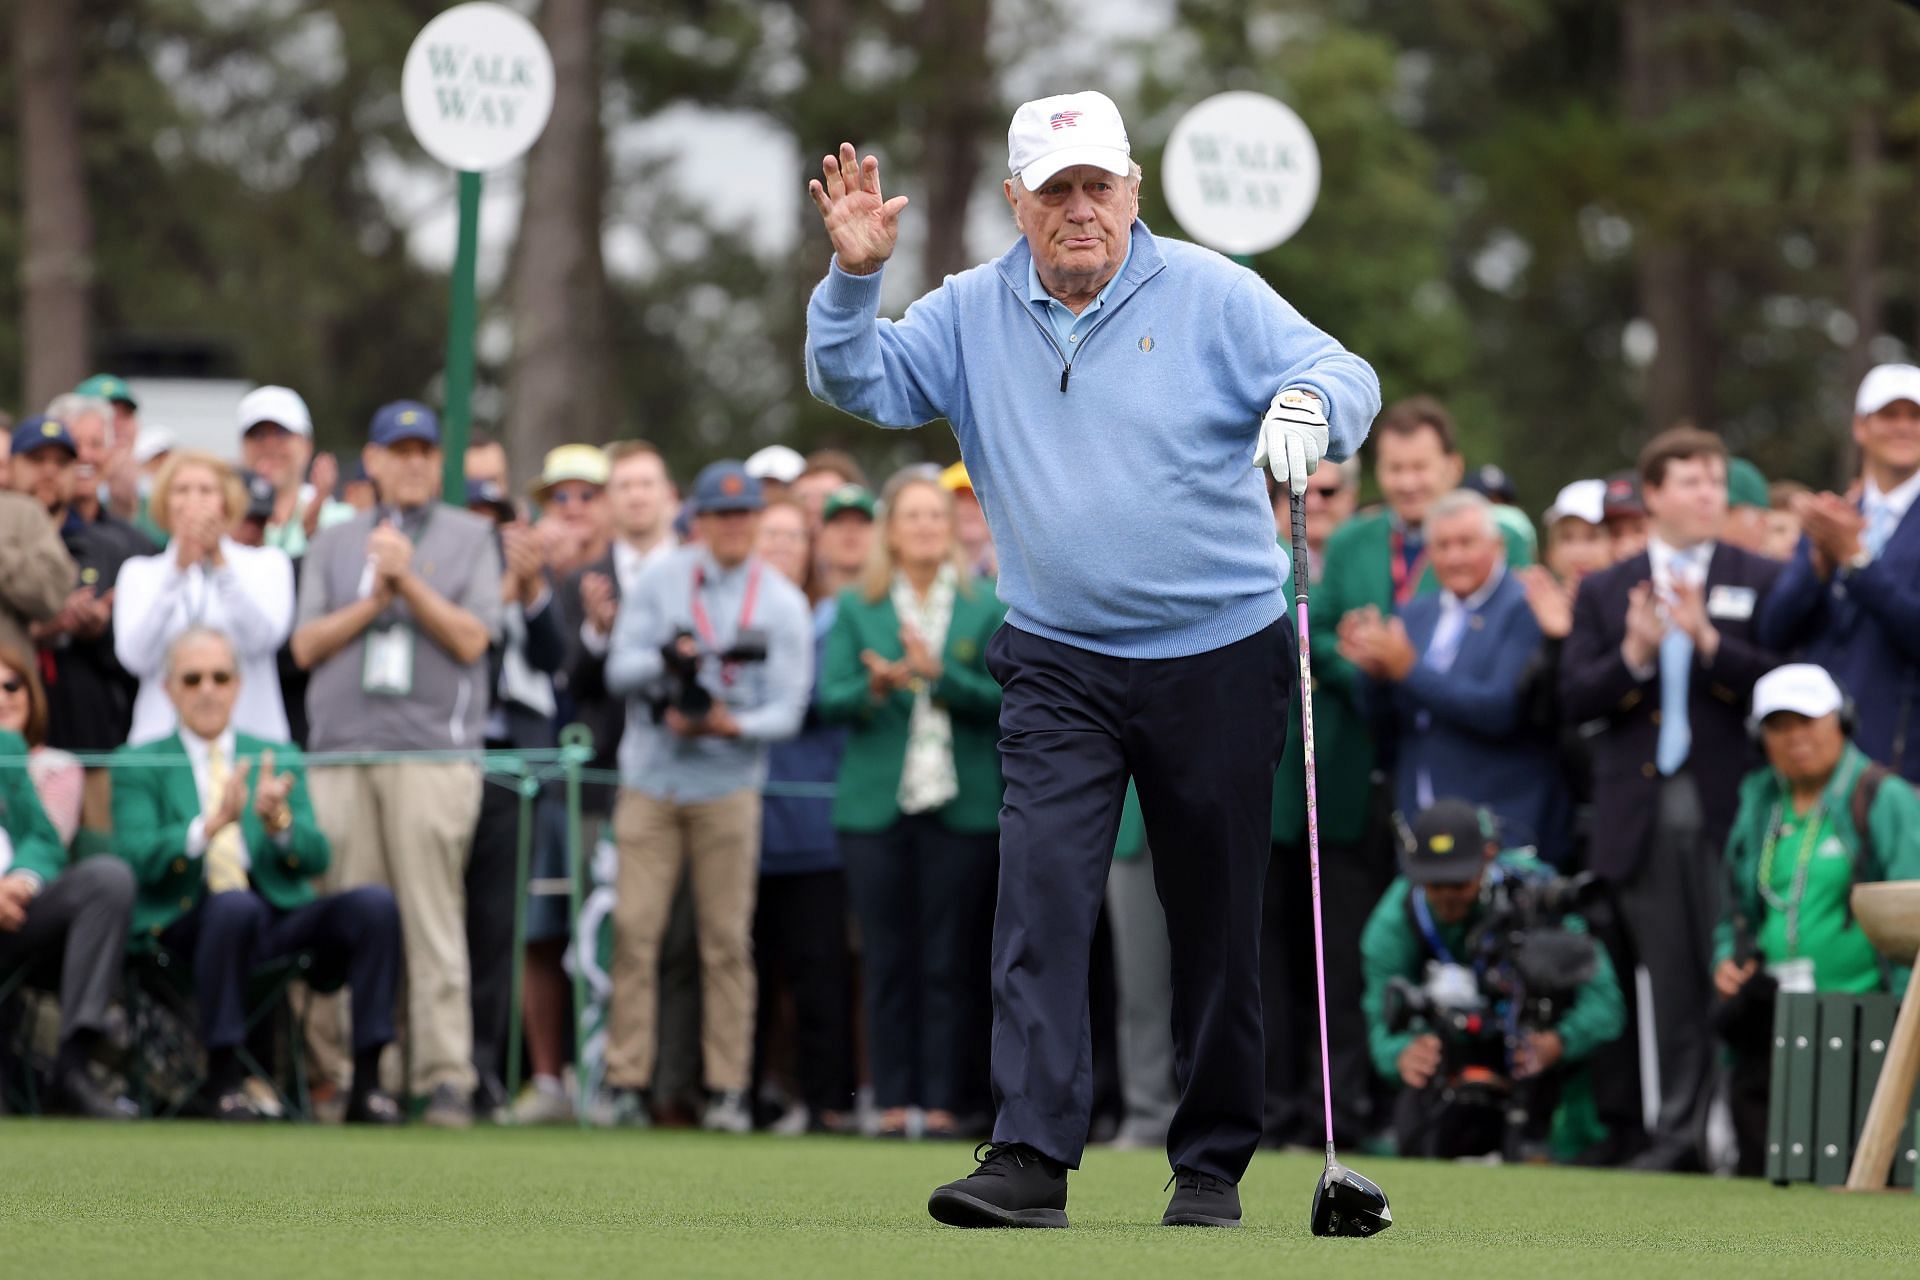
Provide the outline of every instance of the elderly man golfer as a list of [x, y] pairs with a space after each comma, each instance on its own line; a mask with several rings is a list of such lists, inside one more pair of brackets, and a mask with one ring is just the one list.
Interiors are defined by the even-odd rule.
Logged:
[[988, 646], [987, 666], [1003, 686], [1001, 863], [993, 944], [995, 1132], [973, 1175], [935, 1190], [928, 1208], [939, 1221], [962, 1226], [1066, 1226], [1066, 1173], [1082, 1155], [1091, 1108], [1088, 955], [1129, 776], [1138, 784], [1172, 945], [1176, 1056], [1182, 1099], [1168, 1135], [1177, 1186], [1165, 1223], [1238, 1225], [1238, 1182], [1261, 1135], [1263, 1046], [1257, 960], [1273, 775], [1283, 742], [1291, 668], [1285, 568], [1257, 464], [1299, 492], [1322, 457], [1343, 458], [1360, 445], [1380, 403], [1376, 375], [1247, 271], [1216, 254], [1154, 235], [1138, 219], [1139, 176], [1117, 108], [1091, 91], [1028, 102], [1013, 116], [1006, 195], [1022, 237], [1000, 260], [951, 277], [893, 321], [877, 318], [883, 265], [894, 251], [904, 197], [883, 197], [877, 161], [844, 144], [810, 188], [836, 252], [808, 307], [808, 385], [823, 400], [883, 426], [910, 427], [943, 417], [951, 422], [998, 548], [1007, 621]]

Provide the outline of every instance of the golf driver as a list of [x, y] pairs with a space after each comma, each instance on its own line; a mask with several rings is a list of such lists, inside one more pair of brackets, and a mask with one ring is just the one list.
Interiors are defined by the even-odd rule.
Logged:
[[1322, 919], [1308, 608], [1308, 568], [1304, 495], [1292, 494], [1290, 502], [1293, 579], [1296, 600], [1301, 703], [1318, 1008], [1326, 1140], [1326, 1165], [1314, 1192], [1310, 1218], [1312, 1235], [1324, 1237], [1369, 1237], [1387, 1229], [1393, 1221], [1386, 1195], [1376, 1184], [1339, 1163], [1335, 1150], [1331, 1100], [1330, 1056], [1328, 1046], [1325, 967]]

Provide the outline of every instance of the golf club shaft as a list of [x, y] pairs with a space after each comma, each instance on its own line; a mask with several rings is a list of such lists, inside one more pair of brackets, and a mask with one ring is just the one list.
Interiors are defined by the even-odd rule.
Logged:
[[1326, 1142], [1329, 1162], [1333, 1159], [1334, 1137], [1331, 1102], [1330, 1057], [1327, 1024], [1326, 989], [1321, 893], [1308, 602], [1309, 584], [1304, 493], [1290, 495], [1292, 573], [1297, 613], [1297, 645], [1299, 656], [1300, 705], [1305, 781], [1305, 804], [1310, 861], [1319, 1043]]

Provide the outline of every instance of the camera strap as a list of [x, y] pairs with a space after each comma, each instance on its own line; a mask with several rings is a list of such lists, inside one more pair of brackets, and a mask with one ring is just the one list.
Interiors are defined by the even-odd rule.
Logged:
[[[690, 611], [696, 632], [703, 645], [712, 652], [719, 652], [722, 647], [717, 637], [709, 614], [700, 595], [706, 583], [704, 565], [696, 564], [693, 569]], [[748, 574], [743, 595], [741, 613], [735, 629], [735, 637], [750, 627], [756, 606], [763, 565], [755, 558], [749, 562]], [[736, 664], [723, 662], [721, 672], [722, 684], [732, 685], [736, 673]]]

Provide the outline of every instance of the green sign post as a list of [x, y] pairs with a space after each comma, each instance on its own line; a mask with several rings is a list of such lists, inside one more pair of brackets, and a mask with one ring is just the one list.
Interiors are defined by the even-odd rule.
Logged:
[[553, 61], [543, 38], [526, 18], [498, 3], [459, 4], [433, 18], [421, 31], [408, 51], [401, 82], [403, 108], [411, 131], [430, 156], [458, 172], [458, 233], [451, 285], [451, 302], [443, 400], [444, 500], [465, 503], [464, 457], [470, 433], [477, 316], [477, 259], [480, 199], [484, 172], [512, 163], [539, 137], [551, 111], [554, 89]]

